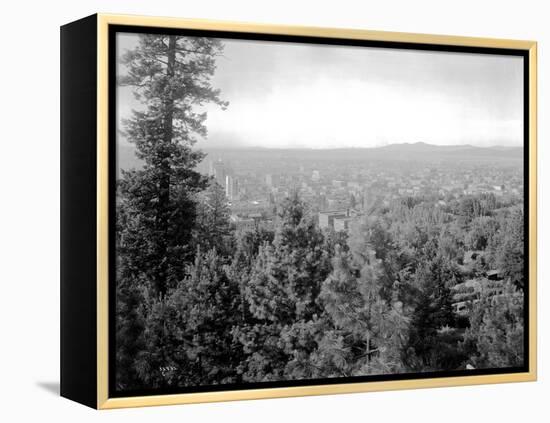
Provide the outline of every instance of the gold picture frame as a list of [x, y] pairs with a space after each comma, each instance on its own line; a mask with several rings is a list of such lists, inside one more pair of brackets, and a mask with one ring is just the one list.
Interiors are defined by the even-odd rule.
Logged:
[[[272, 25], [189, 19], [98, 14], [95, 19], [97, 41], [96, 62], [96, 153], [97, 157], [95, 174], [96, 192], [95, 226], [96, 230], [95, 268], [96, 342], [95, 366], [96, 374], [95, 404], [79, 400], [99, 409], [213, 402], [333, 394], [501, 383], [535, 381], [537, 377], [537, 295], [536, 291], [537, 253], [537, 43], [533, 41], [524, 41], [457, 36], [418, 34], [350, 29], [321, 28], [283, 25]], [[528, 83], [529, 107], [529, 150], [529, 213], [528, 217], [529, 249], [528, 265], [529, 277], [528, 286], [529, 322], [528, 331], [529, 355], [528, 359], [529, 367], [527, 372], [464, 376], [459, 376], [334, 384], [253, 389], [161, 395], [150, 395], [113, 398], [109, 396], [109, 270], [108, 266], [109, 244], [109, 167], [108, 163], [109, 145], [109, 29], [111, 25], [203, 30], [354, 40], [366, 40], [451, 46], [459, 46], [522, 50], [528, 53], [529, 68]], [[68, 387], [64, 396], [72, 397]]]

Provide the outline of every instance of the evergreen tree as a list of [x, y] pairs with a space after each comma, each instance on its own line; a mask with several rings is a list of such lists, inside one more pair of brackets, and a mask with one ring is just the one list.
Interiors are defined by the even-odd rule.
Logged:
[[452, 305], [452, 297], [450, 287], [462, 282], [462, 275], [457, 267], [440, 256], [436, 258], [418, 269], [415, 276], [418, 291], [415, 309], [411, 319], [411, 327], [408, 344], [408, 349], [405, 354], [405, 359], [408, 366], [417, 370], [430, 370], [453, 369], [458, 367], [462, 361], [462, 356], [455, 354], [459, 340], [455, 327], [455, 317]]
[[504, 283], [504, 292], [500, 295], [495, 295], [485, 290], [480, 300], [474, 306], [470, 316], [470, 325], [464, 336], [463, 348], [470, 352], [469, 362], [476, 368], [496, 368], [519, 367], [524, 365], [524, 326], [523, 309], [524, 299], [523, 292], [515, 287], [512, 282]]
[[211, 180], [206, 190], [198, 194], [198, 200], [196, 218], [193, 234], [194, 238], [194, 245], [198, 247], [203, 251], [207, 251], [215, 248], [220, 255], [224, 256], [228, 256], [232, 254], [233, 235], [230, 220], [230, 209], [223, 188], [213, 180]]
[[204, 253], [198, 251], [194, 263], [188, 267], [188, 276], [174, 288], [168, 291], [164, 299], [154, 298], [147, 301], [151, 306], [147, 313], [144, 327], [143, 342], [144, 346], [135, 359], [137, 369], [141, 380], [152, 387], [195, 386], [207, 384], [235, 383], [241, 380], [237, 370], [242, 358], [242, 346], [233, 339], [232, 328], [242, 325], [240, 309], [239, 285], [228, 277], [223, 259], [214, 249]]
[[524, 285], [524, 224], [525, 226], [523, 207], [514, 208], [506, 219], [498, 239], [500, 241], [497, 247], [496, 258], [495, 263], [498, 269], [500, 269], [504, 278], [508, 279], [518, 288], [523, 289]]
[[174, 310], [173, 319], [169, 322], [168, 331], [176, 337], [173, 357], [178, 369], [176, 380], [178, 386], [229, 383], [235, 383], [241, 380], [237, 372], [238, 366], [242, 359], [242, 346], [233, 339], [232, 329], [243, 324], [240, 312], [241, 307], [239, 291], [239, 284], [228, 277], [227, 268], [224, 264], [224, 259], [213, 249], [204, 254], [199, 253], [189, 269], [189, 275], [171, 294], [167, 304]]
[[245, 296], [251, 318], [249, 324], [239, 330], [235, 335], [243, 344], [248, 357], [241, 367], [246, 380], [276, 380], [291, 375], [295, 376], [303, 371], [297, 362], [307, 361], [307, 357], [316, 348], [312, 333], [315, 329], [315, 319], [322, 311], [317, 300], [322, 282], [330, 270], [330, 263], [324, 247], [324, 236], [307, 211], [305, 206], [296, 192], [284, 202], [280, 210], [273, 245], [266, 244], [261, 247], [245, 290]]
[[238, 283], [239, 287], [239, 293], [241, 300], [241, 306], [240, 313], [244, 322], [251, 318], [248, 308], [246, 298], [246, 288], [249, 282], [261, 246], [272, 243], [275, 234], [272, 230], [261, 225], [256, 225], [251, 229], [245, 229], [235, 234], [236, 244], [234, 254], [227, 270], [229, 277]]
[[482, 217], [476, 218], [471, 222], [470, 231], [466, 234], [465, 241], [467, 247], [472, 250], [485, 250], [488, 246], [490, 239], [494, 236], [498, 229], [498, 222], [493, 218], [484, 216]]
[[323, 248], [324, 236], [306, 210], [306, 206], [296, 193], [284, 201], [279, 214], [279, 220], [272, 246], [266, 246], [261, 249], [256, 262], [255, 271], [249, 284], [247, 296], [251, 311], [259, 319], [279, 322], [289, 324], [296, 320], [310, 318], [321, 311], [316, 301], [319, 294], [321, 284], [330, 270], [330, 262]]
[[144, 162], [143, 169], [124, 171], [117, 192], [127, 217], [126, 224], [121, 225], [121, 242], [117, 249], [133, 269], [146, 275], [155, 293], [161, 295], [183, 277], [186, 257], [191, 257], [190, 240], [195, 214], [194, 194], [204, 188], [206, 182], [194, 168], [203, 157], [202, 153], [192, 149], [197, 136], [206, 136], [205, 113], [197, 110], [197, 106], [212, 102], [225, 107], [226, 103], [219, 100], [219, 91], [212, 88], [210, 81], [215, 69], [215, 57], [221, 53], [222, 45], [215, 39], [166, 35], [147, 35], [140, 35], [139, 46], [123, 55], [122, 63], [128, 71], [119, 80], [119, 84], [132, 86], [137, 99], [142, 103], [143, 109], [133, 111], [132, 117], [123, 122], [125, 136], [136, 148], [136, 155]]
[[319, 349], [315, 358], [318, 366], [330, 375], [339, 376], [350, 376], [399, 371], [402, 367], [400, 356], [407, 332], [408, 322], [403, 312], [402, 305], [397, 299], [388, 302], [381, 297], [383, 273], [382, 260], [377, 259], [373, 250], [353, 251], [362, 244], [355, 242], [349, 254], [337, 248], [333, 264], [333, 271], [323, 284], [321, 297], [329, 322], [319, 343]]
[[124, 283], [117, 286], [116, 323], [116, 334], [117, 338], [116, 359], [117, 364], [115, 378], [118, 389], [139, 389], [143, 383], [136, 370], [136, 359], [145, 347], [145, 342], [144, 333], [146, 316], [144, 312], [144, 299], [141, 287], [136, 283]]
[[[220, 100], [218, 91], [211, 86], [210, 79], [215, 69], [215, 58], [222, 52], [222, 44], [215, 39], [166, 35], [144, 34], [139, 36], [139, 44], [123, 56], [122, 63], [125, 74], [119, 78], [119, 84], [130, 86], [141, 105], [123, 124], [123, 136], [136, 147], [136, 155], [143, 163], [143, 168], [123, 171], [117, 187], [117, 307], [129, 309], [137, 304], [136, 294], [141, 292], [144, 328], [140, 337], [138, 325], [130, 320], [132, 315], [122, 315], [117, 327], [117, 344], [125, 346], [117, 357], [118, 364], [134, 362], [126, 374], [120, 374], [117, 382], [121, 387], [134, 386], [139, 377], [144, 384], [158, 383], [157, 372], [172, 360], [167, 354], [172, 344], [166, 340], [165, 324], [168, 317], [164, 298], [185, 276], [186, 265], [193, 261], [192, 234], [196, 211], [195, 195], [205, 187], [206, 180], [194, 168], [204, 155], [192, 148], [198, 136], [206, 136], [205, 113], [199, 108], [209, 102], [225, 107], [226, 103]], [[156, 368], [130, 354], [139, 350], [142, 339], [148, 340], [141, 354], [158, 356]]]
[[390, 301], [393, 294], [393, 285], [395, 280], [394, 269], [391, 268], [391, 262], [389, 258], [394, 249], [393, 241], [385, 223], [381, 217], [368, 216], [353, 224], [348, 242], [354, 261], [358, 266], [362, 266], [371, 260], [371, 255], [374, 254], [375, 258], [379, 260], [380, 266], [380, 273], [378, 282], [380, 283], [380, 294], [385, 301]]

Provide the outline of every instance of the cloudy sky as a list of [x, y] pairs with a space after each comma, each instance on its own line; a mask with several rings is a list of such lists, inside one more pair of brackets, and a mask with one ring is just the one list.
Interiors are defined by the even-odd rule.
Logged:
[[[500, 145], [522, 146], [523, 128], [523, 63], [520, 57], [371, 48], [237, 40], [224, 40], [225, 47], [224, 56], [219, 58], [212, 86], [221, 89], [223, 99], [231, 103], [225, 112], [214, 106], [207, 106], [209, 137], [199, 143], [199, 147], [239, 147], [256, 146], [276, 148], [305, 148], [370, 147], [396, 143], [420, 141], [440, 145], [469, 144], [484, 146]], [[118, 88], [118, 110], [120, 118], [127, 116], [132, 108], [138, 108], [129, 88]], [[137, 34], [118, 34], [119, 54], [136, 45]]]

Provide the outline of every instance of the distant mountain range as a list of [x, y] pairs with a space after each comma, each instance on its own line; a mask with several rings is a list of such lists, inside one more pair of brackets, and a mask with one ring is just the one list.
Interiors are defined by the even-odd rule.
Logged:
[[408, 143], [390, 144], [385, 146], [365, 148], [310, 149], [304, 148], [288, 149], [274, 149], [258, 147], [226, 149], [220, 148], [204, 148], [202, 151], [234, 156], [238, 154], [248, 154], [261, 156], [270, 155], [277, 155], [281, 157], [306, 157], [311, 160], [367, 160], [371, 159], [382, 160], [410, 160], [419, 161], [452, 160], [466, 161], [523, 160], [523, 148], [499, 146], [489, 147], [480, 147], [469, 145], [460, 145], [442, 146], [419, 142], [414, 143]]
[[517, 147], [496, 146], [488, 147], [479, 147], [467, 144], [465, 145], [456, 145], [442, 146], [430, 144], [422, 142], [410, 143], [392, 144], [374, 149], [382, 153], [389, 153], [401, 155], [412, 155], [413, 158], [419, 155], [428, 155], [428, 157], [452, 157], [458, 159], [462, 159], [467, 158], [471, 159], [482, 158], [499, 158], [522, 159], [523, 153], [523, 147]]
[[468, 144], [460, 145], [436, 145], [423, 142], [417, 142], [413, 143], [399, 143], [378, 147], [373, 147], [376, 148], [386, 150], [415, 151], [435, 151], [433, 150], [442, 151], [457, 151], [468, 150], [472, 149], [483, 150], [487, 149], [490, 150], [507, 150], [520, 149], [520, 147], [493, 146], [489, 147], [481, 147]]
[[[251, 160], [268, 157], [276, 160], [290, 157], [297, 159], [302, 157], [306, 160], [335, 161], [348, 160], [352, 161], [363, 160], [403, 160], [426, 161], [444, 161], [448, 160], [461, 161], [481, 161], [485, 162], [498, 161], [523, 161], [523, 147], [494, 146], [490, 147], [479, 147], [471, 145], [459, 145], [441, 146], [421, 142], [415, 143], [408, 143], [390, 144], [385, 146], [365, 148], [317, 149], [298, 148], [294, 149], [279, 149], [259, 147], [223, 148], [201, 148], [205, 153], [213, 155], [234, 157], [239, 156], [241, 159], [244, 154], [249, 155]], [[140, 161], [135, 157], [133, 145], [119, 145], [118, 150], [119, 167], [125, 169], [140, 166]]]

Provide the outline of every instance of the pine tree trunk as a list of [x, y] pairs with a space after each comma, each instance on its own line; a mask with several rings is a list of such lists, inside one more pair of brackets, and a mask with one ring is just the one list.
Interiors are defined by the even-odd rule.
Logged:
[[366, 347], [367, 351], [366, 352], [367, 364], [370, 364], [370, 356], [371, 352], [370, 345], [370, 332], [367, 331], [366, 336]]
[[[168, 264], [166, 260], [167, 256], [169, 233], [170, 182], [171, 172], [169, 160], [170, 149], [169, 146], [172, 142], [173, 132], [174, 101], [171, 87], [164, 103], [164, 114], [163, 125], [164, 131], [163, 142], [165, 148], [161, 150], [164, 155], [161, 160], [160, 169], [159, 192], [159, 200], [157, 212], [157, 221], [159, 237], [159, 250], [158, 252], [160, 261], [158, 274], [156, 284], [157, 294], [163, 298], [167, 290]], [[167, 55], [167, 83], [170, 84], [175, 73], [176, 53], [176, 36], [169, 36], [169, 41]]]

